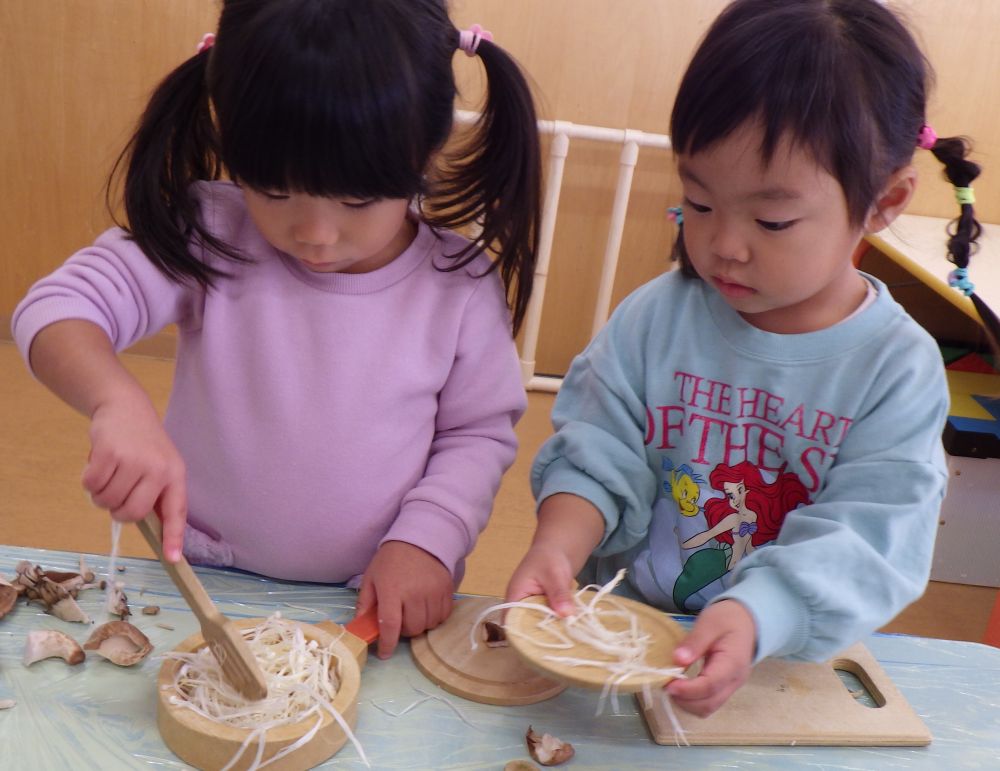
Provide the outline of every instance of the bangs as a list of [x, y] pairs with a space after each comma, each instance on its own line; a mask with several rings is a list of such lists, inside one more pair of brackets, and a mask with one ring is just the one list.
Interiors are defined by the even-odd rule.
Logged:
[[[287, 5], [311, 7], [312, 14], [289, 13], [278, 3], [274, 14], [259, 14], [243, 37], [254, 44], [242, 46], [240, 36], [219, 34], [208, 78], [218, 125], [222, 159], [231, 177], [255, 189], [303, 192], [310, 195], [364, 198], [410, 198], [423, 191], [424, 170], [430, 155], [450, 130], [452, 82], [445, 128], [429, 128], [423, 88], [413, 73], [422, 65], [397, 54], [408, 47], [398, 39], [404, 32], [369, 13], [347, 12], [338, 3], [301, 3], [291, 0]], [[387, 55], [377, 55], [364, 43], [369, 40]]]
[[[767, 14], [766, 27], [760, 16], [735, 19], [724, 40], [714, 38], [711, 31], [691, 63], [675, 103], [671, 123], [671, 137], [679, 153], [697, 153], [724, 139], [747, 122], [760, 124], [763, 134], [761, 156], [768, 163], [783, 135], [809, 150], [820, 164], [833, 174], [833, 153], [843, 118], [863, 112], [858, 83], [844, 81], [845, 66], [837, 59], [849, 52], [838, 50], [828, 25], [818, 13], [808, 17], [790, 3], [789, 13], [778, 10]], [[863, 135], [854, 137], [860, 143], [871, 146], [870, 138]]]
[[[888, 12], [873, 3], [776, 2], [772, 0], [748, 1], [730, 5], [710, 28], [683, 78], [671, 116], [671, 137], [677, 153], [693, 154], [712, 146], [746, 123], [756, 123], [762, 128], [761, 159], [769, 164], [782, 137], [807, 151], [844, 189], [852, 222], [861, 222], [885, 177], [912, 154], [922, 115], [901, 102], [910, 97], [905, 85], [881, 87], [873, 73], [885, 70], [879, 39]], [[922, 90], [923, 72], [900, 74], [896, 84], [918, 81]], [[852, 25], [849, 35], [843, 25]], [[871, 47], [864, 40], [875, 40]]]

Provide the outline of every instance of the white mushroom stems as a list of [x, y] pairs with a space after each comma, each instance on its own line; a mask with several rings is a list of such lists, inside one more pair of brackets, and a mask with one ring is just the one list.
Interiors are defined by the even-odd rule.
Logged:
[[[365, 764], [369, 764], [363, 749], [347, 723], [332, 704], [340, 687], [333, 647], [324, 647], [314, 640], [307, 640], [299, 626], [275, 614], [259, 625], [242, 631], [250, 649], [254, 654], [267, 682], [269, 696], [259, 701], [248, 701], [226, 682], [219, 664], [209, 649], [204, 647], [192, 653], [169, 653], [164, 657], [181, 661], [172, 686], [171, 703], [193, 711], [209, 720], [250, 731], [245, 743], [223, 771], [233, 766], [249, 746], [257, 742], [256, 756], [248, 771], [264, 768], [306, 744], [320, 728], [325, 714], [329, 714], [341, 727], [354, 745]], [[312, 718], [316, 724], [302, 737], [262, 763], [267, 731], [276, 727], [298, 723]]]

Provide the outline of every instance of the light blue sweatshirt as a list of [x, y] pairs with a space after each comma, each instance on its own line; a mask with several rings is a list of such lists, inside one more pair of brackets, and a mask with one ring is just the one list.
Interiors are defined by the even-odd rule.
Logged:
[[599, 508], [606, 520], [606, 533], [580, 579], [605, 583], [620, 567], [628, 568], [629, 589], [646, 601], [670, 611], [694, 612], [723, 597], [738, 600], [750, 611], [757, 628], [756, 660], [769, 655], [821, 660], [871, 633], [922, 594], [927, 582], [946, 474], [941, 438], [949, 397], [941, 356], [933, 339], [907, 315], [876, 278], [877, 299], [861, 312], [829, 328], [807, 334], [772, 334], [751, 326], [710, 287], [675, 270], [641, 287], [620, 305], [606, 327], [572, 365], [552, 410], [556, 433], [540, 450], [531, 475], [537, 501], [561, 491], [581, 496]]

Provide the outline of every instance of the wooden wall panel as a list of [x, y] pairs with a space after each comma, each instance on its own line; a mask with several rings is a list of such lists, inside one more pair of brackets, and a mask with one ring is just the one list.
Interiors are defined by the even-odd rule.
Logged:
[[[218, 0], [0, 0], [0, 232], [5, 248], [0, 256], [0, 320], [8, 317], [28, 286], [109, 225], [102, 198], [102, 182], [154, 84], [173, 66], [190, 54], [203, 32], [214, 27]], [[534, 83], [542, 117], [666, 134], [672, 98], [689, 56], [711, 19], [725, 6], [725, 0], [452, 0], [453, 16], [460, 27], [479, 21], [521, 61]], [[945, 3], [941, 0], [900, 0], [937, 71], [938, 82], [931, 108], [932, 121], [940, 133], [966, 133], [973, 137], [987, 170], [976, 186], [980, 213], [986, 221], [1000, 221], [1000, 193], [991, 164], [1000, 156], [1000, 94], [1000, 49], [992, 39], [1000, 24], [1000, 3], [990, 0]], [[560, 373], [588, 340], [620, 149], [576, 139], [570, 148], [538, 356], [538, 372]], [[613, 302], [665, 268], [674, 231], [663, 213], [680, 198], [670, 153], [645, 149], [640, 153]], [[950, 217], [956, 208], [934, 162], [917, 156], [923, 181], [911, 212]], [[481, 92], [482, 74], [476, 59], [455, 58], [463, 93], [473, 105]]]
[[[697, 42], [727, 0], [455, 0], [452, 12], [458, 24], [481, 23], [522, 62], [534, 81], [542, 117], [666, 134], [675, 90]], [[985, 170], [977, 184], [978, 209], [983, 221], [1000, 221], [1000, 188], [994, 167], [1000, 160], [1000, 49], [992, 40], [993, 31], [1000, 28], [1000, 3], [990, 0], [947, 3], [940, 0], [899, 0], [891, 5], [903, 13], [916, 33], [936, 71], [937, 81], [930, 105], [930, 120], [941, 135], [966, 134], [972, 137]], [[590, 336], [590, 309], [596, 296], [616, 173], [618, 148], [574, 140], [567, 160], [563, 195], [537, 358], [540, 373], [562, 373]], [[664, 269], [675, 230], [664, 218], [665, 208], [678, 202], [680, 191], [670, 152], [641, 151], [614, 292], [614, 302]], [[952, 218], [958, 211], [950, 187], [940, 179], [940, 166], [928, 152], [915, 155], [922, 182], [909, 212]], [[476, 81], [469, 76], [469, 93], [476, 93]]]
[[[453, 17], [460, 26], [481, 22], [521, 63], [534, 84], [541, 117], [586, 124], [667, 134], [672, 99], [687, 61], [709, 22], [725, 5], [727, 0], [628, 0], [454, 0]], [[618, 168], [619, 146], [573, 139], [568, 156], [536, 360], [538, 373], [561, 374], [589, 339]], [[614, 305], [637, 286], [666, 269], [675, 228], [666, 218], [666, 208], [679, 202], [680, 192], [670, 152], [645, 148], [640, 151], [612, 301]], [[469, 76], [465, 92], [478, 96], [478, 80]], [[462, 76], [475, 69], [472, 61], [460, 64]]]
[[214, 28], [218, 5], [212, 0], [0, 0], [0, 189], [0, 233], [5, 247], [0, 255], [0, 319], [9, 319], [17, 302], [32, 283], [112, 224], [104, 206], [103, 183], [155, 84], [195, 48], [203, 32]]
[[[997, 42], [997, 34], [1000, 29], [1000, 3], [995, 0], [966, 0], [957, 4], [946, 0], [906, 0], [896, 4], [920, 42], [935, 72], [936, 80], [929, 102], [930, 122], [940, 136], [966, 135], [972, 139], [975, 150], [973, 158], [982, 164], [983, 172], [975, 184], [978, 215], [983, 222], [1000, 223], [1000, 46]], [[921, 182], [914, 200], [908, 209], [909, 213], [952, 218], [958, 212], [951, 186], [942, 178], [941, 166], [929, 152], [917, 152], [916, 160]]]

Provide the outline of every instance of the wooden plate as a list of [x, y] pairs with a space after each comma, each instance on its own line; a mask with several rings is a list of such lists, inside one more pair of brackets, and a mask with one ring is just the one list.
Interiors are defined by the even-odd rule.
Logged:
[[480, 615], [490, 607], [503, 601], [499, 597], [467, 597], [456, 601], [451, 615], [443, 625], [410, 640], [410, 647], [414, 662], [424, 675], [452, 694], [480, 703], [500, 705], [523, 705], [536, 703], [552, 697], [565, 690], [565, 685], [542, 676], [509, 647], [487, 647], [479, 635], [479, 644], [475, 650], [471, 649], [470, 630]]
[[[216, 723], [200, 716], [188, 709], [171, 704], [169, 692], [180, 662], [168, 659], [162, 665], [158, 679], [158, 727], [165, 744], [182, 760], [200, 769], [219, 769], [225, 767], [237, 752], [251, 731]], [[336, 654], [341, 686], [332, 704], [352, 729], [356, 720], [357, 697], [360, 685], [360, 670], [352, 652], [331, 634], [308, 623], [299, 623], [306, 638], [325, 646], [332, 644]], [[336, 753], [348, 740], [340, 725], [326, 713], [321, 728], [308, 743], [267, 767], [276, 771], [297, 771], [314, 767]], [[296, 724], [278, 727], [268, 731], [262, 760], [266, 760], [310, 731], [317, 721], [311, 718]], [[206, 645], [200, 632], [183, 640], [174, 650], [185, 653], [194, 651]], [[257, 746], [255, 742], [245, 750], [233, 770], [248, 768], [255, 757]], [[263, 619], [242, 619], [232, 621], [240, 629], [262, 624]]]
[[[543, 613], [524, 608], [511, 608], [508, 612], [505, 624], [509, 645], [533, 667], [546, 675], [565, 683], [591, 689], [603, 689], [610, 675], [607, 669], [599, 666], [573, 666], [545, 658], [553, 655], [601, 661], [615, 661], [614, 655], [597, 650], [590, 645], [578, 643], [567, 649], [554, 649], [544, 645], [557, 641], [557, 637], [548, 631], [538, 628], [538, 622], [545, 618]], [[606, 595], [598, 605], [598, 610], [626, 609], [636, 616], [640, 629], [652, 636], [645, 663], [654, 668], [671, 668], [675, 666], [672, 656], [675, 647], [685, 634], [683, 628], [663, 612], [637, 601], [614, 595]], [[645, 685], [663, 685], [673, 678], [655, 674], [636, 674], [622, 681], [617, 687], [619, 692], [633, 692], [641, 690]], [[628, 619], [615, 617], [603, 617], [602, 622], [611, 631], [621, 631], [628, 628]], [[525, 602], [547, 607], [547, 600], [539, 595], [525, 598]], [[597, 592], [587, 591], [579, 597], [585, 602], [589, 602]], [[567, 623], [565, 619], [556, 623], [563, 626]]]

